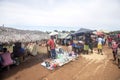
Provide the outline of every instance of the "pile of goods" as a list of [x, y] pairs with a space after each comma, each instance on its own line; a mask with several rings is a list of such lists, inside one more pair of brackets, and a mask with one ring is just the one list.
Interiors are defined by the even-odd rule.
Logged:
[[56, 56], [57, 54], [56, 59], [51, 59], [53, 60], [48, 59], [41, 63], [41, 65], [47, 68], [48, 69], [52, 70], [59, 66], [63, 66], [65, 64], [69, 63], [69, 62], [74, 60], [79, 56], [77, 54], [73, 52], [71, 53], [69, 53], [65, 51], [61, 48], [57, 48], [56, 51]]

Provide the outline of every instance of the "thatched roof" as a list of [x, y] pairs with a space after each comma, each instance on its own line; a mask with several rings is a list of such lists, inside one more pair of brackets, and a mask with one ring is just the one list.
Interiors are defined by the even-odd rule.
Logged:
[[25, 30], [21, 30], [10, 28], [4, 27], [0, 27], [0, 42], [12, 42], [10, 41], [14, 42], [18, 41], [22, 42], [26, 42], [35, 41], [43, 39], [49, 39], [49, 35], [46, 33], [39, 31], [33, 31]]

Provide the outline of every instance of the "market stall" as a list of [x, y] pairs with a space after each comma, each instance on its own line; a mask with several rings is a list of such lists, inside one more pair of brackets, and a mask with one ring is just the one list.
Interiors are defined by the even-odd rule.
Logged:
[[48, 59], [41, 63], [41, 65], [50, 70], [54, 70], [56, 67], [60, 67], [76, 59], [78, 56], [76, 53], [72, 52], [73, 53], [67, 53], [69, 52], [65, 51], [61, 48], [56, 48], [56, 55], [57, 53], [56, 59]]

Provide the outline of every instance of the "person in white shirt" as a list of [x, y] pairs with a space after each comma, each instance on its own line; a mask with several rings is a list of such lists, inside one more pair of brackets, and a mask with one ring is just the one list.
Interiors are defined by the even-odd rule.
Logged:
[[103, 45], [102, 47], [103, 43], [103, 40], [99, 35], [97, 41], [98, 42], [97, 46], [98, 50], [98, 54], [102, 53], [100, 54], [103, 55], [102, 51]]

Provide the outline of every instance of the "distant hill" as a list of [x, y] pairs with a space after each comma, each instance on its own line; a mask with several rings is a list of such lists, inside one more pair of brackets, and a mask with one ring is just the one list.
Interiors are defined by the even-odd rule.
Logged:
[[24, 30], [21, 30], [12, 28], [4, 27], [0, 26], [0, 42], [4, 42], [15, 41], [13, 42], [17, 41], [21, 41], [23, 42], [34, 41], [44, 39], [48, 39], [49, 37], [49, 35], [47, 33], [40, 31]]

